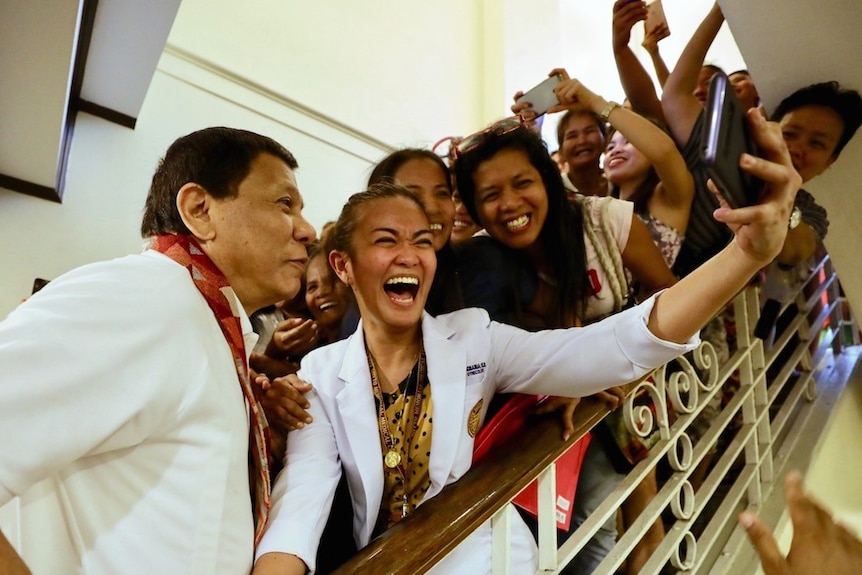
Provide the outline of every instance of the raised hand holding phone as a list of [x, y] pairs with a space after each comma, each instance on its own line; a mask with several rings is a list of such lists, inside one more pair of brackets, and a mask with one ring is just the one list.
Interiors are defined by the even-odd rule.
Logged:
[[612, 41], [615, 50], [623, 49], [627, 47], [631, 38], [631, 31], [634, 25], [640, 21], [645, 21], [648, 14], [645, 3], [641, 0], [617, 0], [613, 6], [612, 27]]
[[[549, 109], [559, 103], [555, 90], [562, 80], [561, 75], [552, 73], [548, 78], [519, 96], [516, 93], [516, 100], [515, 105], [519, 105], [520, 113], [532, 113], [534, 119], [547, 113]], [[514, 112], [515, 106], [512, 107]]]
[[762, 184], [756, 203], [734, 209], [713, 183], [710, 187], [721, 205], [713, 214], [716, 219], [728, 225], [734, 233], [734, 241], [745, 254], [765, 265], [771, 262], [781, 250], [788, 230], [788, 223], [796, 193], [802, 185], [801, 178], [793, 166], [790, 155], [778, 124], [766, 120], [758, 107], [746, 111], [744, 118], [753, 143], [757, 145], [758, 155], [743, 153], [738, 157], [737, 164], [743, 172], [760, 180]]
[[558, 104], [551, 107], [548, 111], [550, 113], [562, 111], [578, 106], [583, 106], [590, 109], [597, 108], [602, 109], [607, 103], [604, 99], [591, 91], [578, 80], [570, 78], [565, 69], [557, 68], [550, 73], [561, 76], [562, 80], [554, 89]]
[[670, 35], [670, 31], [667, 20], [664, 13], [661, 0], [654, 0], [647, 5], [647, 16], [644, 22], [644, 27], [645, 43], [647, 38], [656, 43]]

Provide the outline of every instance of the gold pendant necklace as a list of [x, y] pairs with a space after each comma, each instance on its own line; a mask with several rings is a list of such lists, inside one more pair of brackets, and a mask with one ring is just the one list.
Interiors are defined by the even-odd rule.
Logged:
[[[370, 373], [373, 392], [378, 404], [378, 415], [380, 432], [386, 451], [383, 457], [383, 462], [386, 468], [397, 471], [401, 478], [402, 494], [401, 517], [393, 517], [396, 522], [409, 514], [409, 505], [407, 479], [407, 470], [403, 464], [404, 458], [401, 452], [406, 444], [408, 452], [414, 435], [418, 428], [424, 396], [423, 395], [425, 380], [424, 352], [420, 340], [419, 358], [409, 375], [402, 391], [399, 386], [400, 396], [403, 400], [400, 424], [402, 442], [398, 450], [395, 449], [394, 440], [389, 427], [385, 404], [374, 359], [366, 346], [366, 352]], [[414, 386], [414, 402], [411, 417], [411, 427], [409, 436], [407, 436], [404, 421], [407, 417], [407, 398], [412, 378]]]
[[385, 455], [384, 460], [385, 465], [391, 469], [397, 468], [400, 463], [402, 458], [399, 453], [390, 448]]

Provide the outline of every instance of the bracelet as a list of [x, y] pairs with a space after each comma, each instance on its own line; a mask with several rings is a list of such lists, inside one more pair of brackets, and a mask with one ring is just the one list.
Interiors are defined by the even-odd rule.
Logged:
[[603, 121], [608, 122], [610, 114], [616, 109], [620, 107], [618, 103], [613, 101], [609, 101], [606, 106], [602, 111], [600, 115]]

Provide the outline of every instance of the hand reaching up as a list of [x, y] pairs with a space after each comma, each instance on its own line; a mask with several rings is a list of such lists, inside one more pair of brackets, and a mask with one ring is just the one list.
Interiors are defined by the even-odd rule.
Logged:
[[862, 573], [862, 542], [842, 526], [836, 523], [829, 513], [803, 492], [801, 475], [792, 471], [785, 479], [785, 497], [793, 528], [793, 539], [788, 555], [783, 556], [771, 531], [757, 516], [750, 512], [740, 514], [739, 522], [745, 529], [760, 558], [765, 575], [846, 575]]
[[647, 18], [647, 13], [646, 2], [639, 0], [617, 0], [613, 6], [612, 29], [612, 44], [614, 51], [617, 51], [626, 48], [630, 42], [631, 30], [635, 23], [643, 21]]

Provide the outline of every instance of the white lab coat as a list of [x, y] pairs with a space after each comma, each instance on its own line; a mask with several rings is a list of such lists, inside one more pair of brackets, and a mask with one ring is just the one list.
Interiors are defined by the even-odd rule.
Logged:
[[[614, 385], [626, 383], [696, 346], [697, 337], [682, 345], [661, 341], [645, 328], [653, 300], [588, 327], [530, 333], [514, 327], [491, 321], [484, 310], [467, 309], [434, 318], [425, 313], [421, 324], [432, 395], [433, 433], [429, 471], [431, 483], [423, 501], [435, 496], [444, 487], [458, 480], [471, 466], [475, 430], [468, 430], [469, 413], [477, 408], [482, 422], [491, 397], [497, 392], [585, 396]], [[316, 388], [308, 394], [314, 421], [303, 429], [289, 433], [285, 468], [274, 485], [272, 511], [267, 529], [256, 556], [272, 551], [298, 555], [313, 571], [317, 549], [343, 465], [353, 501], [354, 537], [359, 548], [369, 543], [381, 502], [384, 480], [377, 416], [360, 322], [357, 332], [347, 339], [319, 349], [304, 358], [299, 376]], [[491, 572], [491, 530], [488, 522], [439, 563], [433, 572], [474, 574]], [[535, 541], [518, 516], [513, 520], [513, 573], [534, 573], [536, 566]]]

